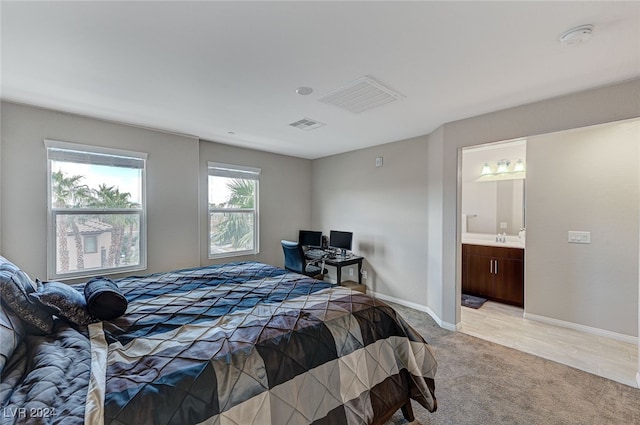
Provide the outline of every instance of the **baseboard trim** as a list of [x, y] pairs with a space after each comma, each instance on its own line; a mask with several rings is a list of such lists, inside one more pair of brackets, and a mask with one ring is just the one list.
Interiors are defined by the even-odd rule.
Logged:
[[420, 311], [427, 313], [441, 328], [452, 331], [459, 331], [459, 326], [442, 320], [436, 313], [428, 307], [423, 305], [404, 300], [383, 294], [375, 292], [369, 291], [371, 295], [384, 301], [388, 301], [392, 302]]
[[548, 317], [525, 312], [522, 316], [526, 319], [571, 329], [587, 333], [612, 339], [619, 341], [636, 345], [638, 344], [638, 337], [628, 335], [597, 328]]

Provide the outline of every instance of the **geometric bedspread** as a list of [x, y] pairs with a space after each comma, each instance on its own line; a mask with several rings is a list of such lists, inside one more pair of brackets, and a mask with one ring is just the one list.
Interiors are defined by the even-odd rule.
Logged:
[[[430, 411], [435, 410], [434, 381], [436, 362], [428, 344], [388, 305], [367, 295], [261, 263], [241, 262], [120, 279], [116, 282], [128, 300], [128, 311], [121, 318], [89, 325], [91, 368], [87, 385], [84, 424], [221, 424], [255, 425], [318, 424], [367, 424], [380, 417], [407, 394]], [[57, 412], [70, 407], [59, 406]]]

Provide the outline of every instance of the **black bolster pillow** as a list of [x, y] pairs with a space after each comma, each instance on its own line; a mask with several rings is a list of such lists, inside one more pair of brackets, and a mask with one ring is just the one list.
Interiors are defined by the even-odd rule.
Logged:
[[96, 277], [88, 281], [84, 288], [84, 293], [87, 305], [88, 312], [95, 317], [101, 320], [110, 320], [121, 316], [126, 312], [127, 306], [127, 301], [115, 282], [110, 279], [102, 277]]

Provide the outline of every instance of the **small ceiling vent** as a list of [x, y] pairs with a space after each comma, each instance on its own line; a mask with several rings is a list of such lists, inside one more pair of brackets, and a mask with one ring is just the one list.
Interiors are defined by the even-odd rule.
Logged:
[[368, 77], [362, 77], [349, 83], [343, 87], [333, 91], [318, 99], [320, 101], [324, 103], [342, 108], [354, 113], [359, 113], [393, 102], [400, 100], [404, 97], [397, 93]]
[[289, 124], [289, 125], [302, 130], [309, 131], [319, 128], [327, 124], [325, 124], [315, 120], [306, 117], [304, 118], [299, 120], [295, 122]]

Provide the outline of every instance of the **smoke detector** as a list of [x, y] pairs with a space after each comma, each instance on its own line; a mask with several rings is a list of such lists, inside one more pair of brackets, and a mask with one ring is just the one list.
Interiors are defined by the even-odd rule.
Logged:
[[591, 38], [594, 29], [594, 25], [588, 24], [572, 28], [563, 33], [559, 38], [561, 45], [566, 46], [576, 46], [586, 42]]

